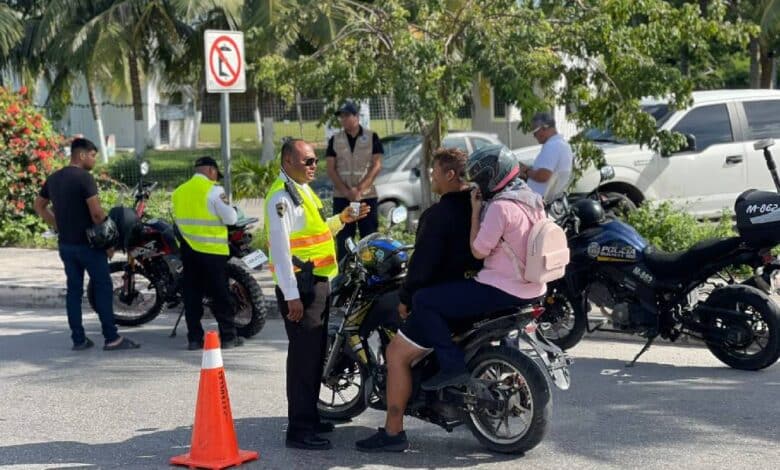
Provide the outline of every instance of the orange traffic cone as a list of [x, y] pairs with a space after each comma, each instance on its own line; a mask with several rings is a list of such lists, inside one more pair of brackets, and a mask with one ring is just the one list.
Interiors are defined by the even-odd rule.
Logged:
[[222, 469], [259, 458], [257, 452], [239, 450], [236, 437], [225, 377], [218, 333], [210, 330], [205, 336], [204, 349], [190, 453], [170, 458], [170, 464], [197, 468]]

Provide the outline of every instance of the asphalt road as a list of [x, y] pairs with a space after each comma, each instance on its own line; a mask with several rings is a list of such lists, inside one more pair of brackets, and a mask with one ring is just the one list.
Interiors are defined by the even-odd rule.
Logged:
[[[555, 391], [553, 417], [549, 433], [542, 444], [524, 456], [493, 455], [485, 451], [464, 427], [450, 434], [433, 425], [409, 419], [407, 428], [413, 450], [403, 454], [362, 454], [354, 450], [354, 441], [367, 435], [383, 423], [383, 413], [370, 410], [352, 422], [339, 426], [331, 436], [335, 449], [326, 453], [285, 449], [286, 403], [284, 389], [285, 336], [282, 323], [276, 320], [244, 347], [224, 352], [224, 362], [235, 424], [241, 448], [259, 451], [262, 457], [245, 468], [293, 469], [438, 468], [520, 469], [599, 468], [779, 468], [780, 452], [780, 364], [761, 372], [745, 372], [729, 369], [699, 346], [673, 346], [662, 342], [652, 348], [634, 369], [623, 368], [642, 343], [591, 336], [573, 350], [572, 387], [568, 392]], [[140, 351], [104, 352], [98, 348], [79, 353], [71, 352], [64, 312], [0, 309], [0, 467], [15, 469], [74, 468], [167, 468], [168, 458], [188, 450], [198, 384], [201, 353], [185, 351], [184, 327], [176, 340], [166, 336], [175, 319], [166, 315], [141, 328], [125, 331], [144, 345]], [[88, 335], [102, 344], [95, 315], [87, 315]]]

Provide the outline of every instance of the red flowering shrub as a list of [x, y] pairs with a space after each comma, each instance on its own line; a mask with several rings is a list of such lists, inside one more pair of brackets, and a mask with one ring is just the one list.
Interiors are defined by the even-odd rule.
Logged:
[[33, 208], [33, 202], [48, 174], [63, 165], [65, 158], [62, 152], [63, 137], [55, 132], [48, 120], [30, 104], [26, 97], [27, 90], [24, 86], [16, 93], [0, 87], [0, 192], [0, 246], [12, 244], [29, 239], [45, 230], [45, 225], [36, 215]]

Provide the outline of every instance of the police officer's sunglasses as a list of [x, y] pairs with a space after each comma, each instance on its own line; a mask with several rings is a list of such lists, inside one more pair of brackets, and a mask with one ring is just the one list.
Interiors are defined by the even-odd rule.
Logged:
[[318, 161], [318, 158], [312, 157], [307, 159], [303, 162], [305, 166], [313, 166], [317, 165]]

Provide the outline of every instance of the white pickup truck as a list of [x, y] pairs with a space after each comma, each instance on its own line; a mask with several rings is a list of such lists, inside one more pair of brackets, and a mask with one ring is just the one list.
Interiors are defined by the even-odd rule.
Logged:
[[[607, 163], [615, 169], [615, 177], [599, 186], [600, 191], [605, 193], [614, 192], [626, 195], [636, 204], [649, 200], [667, 200], [679, 205], [698, 217], [717, 217], [723, 209], [731, 210], [738, 195], [749, 188], [774, 191], [774, 184], [765, 164], [762, 152], [752, 147], [757, 140], [771, 137], [780, 140], [780, 90], [718, 90], [693, 92], [693, 106], [683, 110], [672, 110], [665, 102], [647, 100], [642, 102], [642, 108], [655, 116], [660, 129], [674, 131], [690, 136], [688, 140], [696, 145], [664, 157], [645, 146], [618, 141], [608, 131], [590, 130], [587, 135], [603, 149]], [[573, 193], [588, 193], [599, 185], [600, 176], [598, 170], [592, 169], [584, 174], [573, 189]], [[513, 150], [522, 162], [532, 162], [539, 151], [540, 145]]]

